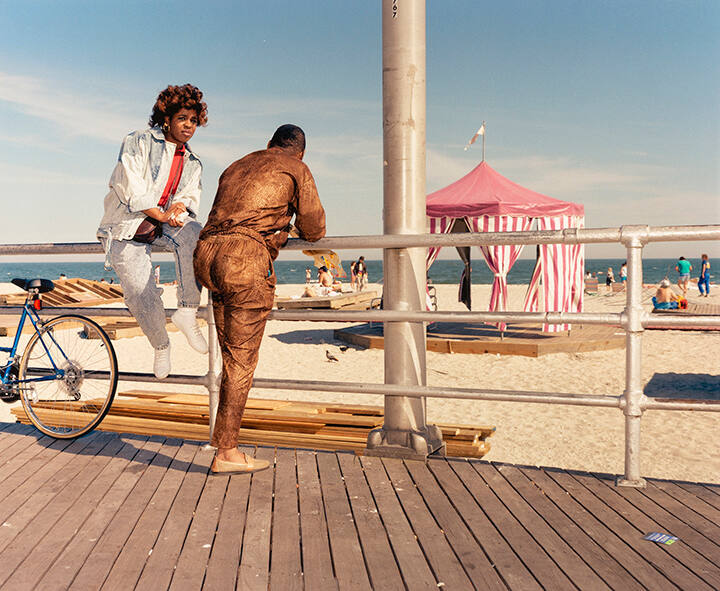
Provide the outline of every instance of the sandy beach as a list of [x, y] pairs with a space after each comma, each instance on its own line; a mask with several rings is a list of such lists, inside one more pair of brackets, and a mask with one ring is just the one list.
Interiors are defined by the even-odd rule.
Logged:
[[[490, 439], [492, 450], [485, 458], [497, 461], [611, 473], [623, 472], [624, 418], [621, 410], [574, 406], [505, 402], [465, 401], [427, 399], [428, 422], [493, 425], [498, 429]], [[618, 395], [624, 390], [625, 349], [574, 354], [561, 353], [535, 357], [427, 353], [428, 384], [432, 386], [464, 387]], [[332, 333], [339, 323], [270, 321], [267, 327], [255, 376], [313, 380], [383, 382], [383, 351], [350, 347], [342, 353]], [[643, 476], [720, 483], [720, 458], [717, 433], [720, 429], [720, 413], [650, 410], [643, 415], [641, 470]], [[647, 330], [644, 338], [642, 368], [643, 383], [663, 377], [668, 388], [682, 391], [684, 397], [720, 399], [716, 384], [720, 373], [720, 332]], [[124, 338], [114, 342], [121, 370], [152, 372], [153, 351], [144, 337]], [[283, 399], [382, 404], [381, 396], [254, 389], [250, 396]], [[204, 374], [207, 370], [207, 358], [191, 350], [180, 333], [171, 333], [173, 373]], [[619, 311], [624, 307], [624, 294], [601, 294], [585, 298], [586, 312]], [[462, 310], [455, 285], [437, 285], [440, 310]], [[205, 393], [198, 387], [120, 383], [119, 390], [134, 388]], [[486, 309], [491, 286], [475, 285], [472, 294], [475, 310]], [[525, 286], [510, 286], [510, 308], [521, 309]], [[300, 295], [303, 285], [279, 285], [278, 296]], [[696, 291], [690, 293], [690, 302], [718, 303], [720, 296], [716, 286], [710, 298], [698, 298]], [[694, 387], [692, 374], [711, 374], [715, 382]], [[163, 297], [168, 307], [176, 306], [174, 286], [165, 286]], [[9, 405], [0, 405], [0, 421], [13, 421]], [[330, 349], [340, 360], [336, 363], [326, 362], [325, 351]], [[647, 290], [643, 304], [649, 309], [652, 290]], [[2, 284], [0, 293], [17, 289], [13, 285]], [[367, 289], [381, 291], [381, 286], [371, 284]], [[11, 340], [2, 336], [0, 343], [5, 344]]]

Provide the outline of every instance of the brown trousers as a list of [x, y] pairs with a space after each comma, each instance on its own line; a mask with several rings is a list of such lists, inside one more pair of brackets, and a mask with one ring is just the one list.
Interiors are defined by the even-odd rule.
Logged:
[[223, 363], [218, 410], [211, 445], [220, 448], [230, 448], [237, 445], [240, 426], [254, 372], [258, 361], [259, 351], [268, 315], [272, 307], [276, 280], [270, 255], [259, 233], [241, 228], [229, 234], [207, 236], [198, 241], [194, 255], [194, 267], [197, 280], [212, 293], [216, 327]]

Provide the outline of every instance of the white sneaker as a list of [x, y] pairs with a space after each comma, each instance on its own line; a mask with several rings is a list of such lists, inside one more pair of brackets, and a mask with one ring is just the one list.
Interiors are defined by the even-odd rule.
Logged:
[[183, 307], [178, 309], [171, 317], [172, 322], [176, 325], [185, 336], [188, 342], [192, 348], [201, 353], [208, 353], [208, 344], [202, 333], [196, 317], [197, 312], [197, 308]]
[[155, 349], [154, 362], [154, 374], [159, 379], [165, 379], [169, 374], [171, 369], [170, 354], [170, 347], [169, 343], [166, 347], [159, 349]]

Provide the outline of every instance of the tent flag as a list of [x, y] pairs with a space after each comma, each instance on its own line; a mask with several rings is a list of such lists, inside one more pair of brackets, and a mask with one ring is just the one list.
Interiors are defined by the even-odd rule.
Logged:
[[324, 266], [336, 277], [341, 278], [346, 278], [347, 274], [343, 268], [342, 263], [337, 253], [331, 250], [302, 250], [303, 254], [314, 257], [314, 266], [317, 268]]
[[466, 152], [472, 144], [474, 144], [478, 137], [486, 135], [485, 134], [485, 122], [483, 122], [481, 126], [475, 134], [468, 142], [464, 149]]

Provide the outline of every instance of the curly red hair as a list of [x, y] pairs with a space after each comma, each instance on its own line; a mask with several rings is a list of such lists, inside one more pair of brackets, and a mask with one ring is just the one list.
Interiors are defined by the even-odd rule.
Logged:
[[202, 101], [203, 93], [196, 87], [190, 84], [185, 84], [180, 86], [170, 85], [159, 94], [154, 105], [149, 121], [151, 127], [155, 125], [162, 126], [165, 122], [166, 117], [172, 118], [172, 116], [182, 109], [188, 109], [193, 110], [197, 113], [198, 119], [198, 125], [205, 126], [208, 120], [207, 113], [207, 104]]

